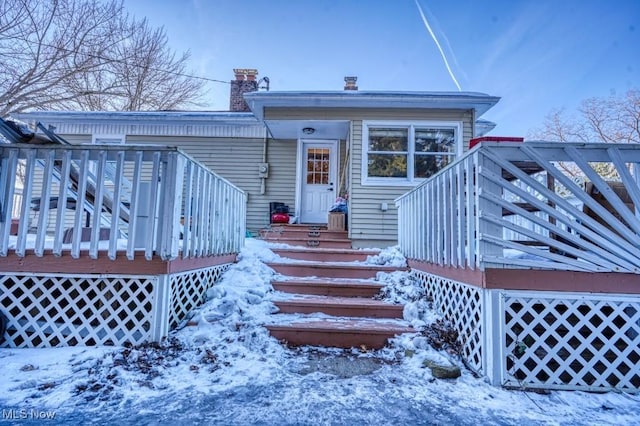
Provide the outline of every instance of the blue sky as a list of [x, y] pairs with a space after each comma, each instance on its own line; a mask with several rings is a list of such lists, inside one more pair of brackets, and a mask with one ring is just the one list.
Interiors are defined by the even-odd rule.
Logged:
[[[257, 68], [260, 77], [269, 76], [272, 90], [342, 90], [344, 76], [357, 75], [359, 90], [457, 91], [433, 40], [427, 31], [413, 0], [125, 0], [125, 9], [137, 16], [146, 16], [153, 26], [165, 26], [171, 47], [180, 52], [191, 50], [191, 71], [204, 77], [228, 81], [233, 78], [232, 68]], [[535, 1], [501, 0], [418, 0], [446, 55], [455, 76], [464, 91], [476, 91], [502, 97], [501, 102], [482, 117], [498, 123], [494, 135], [525, 136], [532, 129], [539, 126], [552, 109], [565, 108], [572, 112], [584, 98], [623, 93], [630, 88], [640, 88], [640, 0], [539, 0]], [[228, 84], [210, 83], [205, 108], [213, 110], [228, 110]]]

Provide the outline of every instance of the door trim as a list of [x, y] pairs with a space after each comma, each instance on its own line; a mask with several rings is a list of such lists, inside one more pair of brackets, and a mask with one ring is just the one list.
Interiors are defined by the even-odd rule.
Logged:
[[[303, 139], [299, 138], [297, 141], [296, 166], [295, 211], [298, 218], [298, 223], [301, 223], [302, 182], [303, 178], [306, 177], [306, 159], [304, 156], [303, 148], [305, 142], [318, 143], [330, 143], [334, 145], [335, 155], [336, 155], [335, 180], [335, 191], [336, 197], [340, 189], [339, 187], [340, 171], [340, 141], [336, 139], [313, 139], [307, 138]], [[305, 162], [304, 167], [303, 166], [303, 162]]]

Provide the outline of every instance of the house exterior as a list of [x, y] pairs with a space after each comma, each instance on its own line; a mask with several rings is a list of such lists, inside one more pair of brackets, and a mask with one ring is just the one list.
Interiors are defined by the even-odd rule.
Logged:
[[338, 195], [348, 197], [347, 228], [354, 247], [382, 247], [397, 244], [397, 212], [394, 200], [461, 155], [468, 149], [470, 139], [483, 135], [495, 126], [479, 118], [499, 101], [498, 97], [472, 92], [378, 92], [357, 90], [354, 77], [347, 77], [344, 91], [257, 91], [256, 70], [235, 70], [236, 78], [231, 83], [230, 112], [31, 112], [14, 115], [20, 120], [55, 127], [56, 133], [73, 143], [153, 144], [176, 146], [247, 193], [247, 230], [255, 232], [269, 225], [270, 202], [281, 202], [289, 206], [290, 212], [296, 222], [326, 224], [328, 211]]

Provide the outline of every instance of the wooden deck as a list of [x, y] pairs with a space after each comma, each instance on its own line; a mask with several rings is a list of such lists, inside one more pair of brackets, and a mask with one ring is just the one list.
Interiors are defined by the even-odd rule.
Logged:
[[409, 259], [408, 264], [411, 269], [425, 272], [485, 289], [497, 289], [566, 292], [577, 292], [618, 294], [640, 294], [640, 274], [605, 272], [596, 273], [588, 272], [540, 269], [522, 269], [488, 268], [484, 270], [474, 270], [467, 268], [457, 268], [449, 266], [443, 266]]
[[[413, 277], [421, 282], [434, 306], [458, 331], [462, 354], [471, 368], [488, 377], [491, 382], [504, 387], [601, 391], [614, 389], [640, 393], [640, 371], [636, 368], [640, 359], [640, 191], [639, 181], [640, 145], [529, 142], [519, 143], [483, 143], [398, 200], [400, 248], [407, 258]], [[592, 168], [591, 163], [610, 163], [620, 178], [615, 182], [605, 180]], [[569, 168], [579, 172], [584, 184], [564, 173]]]
[[115, 259], [110, 260], [105, 251], [95, 259], [90, 256], [89, 251], [81, 251], [78, 257], [74, 257], [68, 252], [64, 252], [59, 256], [50, 251], [46, 251], [40, 256], [28, 251], [23, 256], [19, 256], [13, 251], [9, 251], [6, 257], [0, 257], [0, 270], [4, 273], [37, 273], [90, 274], [144, 275], [158, 275], [179, 273], [197, 269], [207, 268], [223, 264], [234, 263], [236, 259], [236, 254], [226, 254], [189, 258], [179, 258], [171, 260], [164, 260], [159, 256], [153, 256], [151, 260], [146, 260], [143, 256], [133, 260], [128, 259], [125, 251], [118, 252]]
[[206, 169], [174, 147], [50, 144], [39, 146], [12, 143], [0, 145], [0, 204], [11, 208], [2, 209], [0, 217], [0, 310], [9, 319], [4, 347], [43, 347], [77, 345], [117, 345], [159, 341], [181, 322], [191, 310], [203, 302], [205, 293], [234, 261], [244, 243], [246, 203], [244, 193], [223, 178]]

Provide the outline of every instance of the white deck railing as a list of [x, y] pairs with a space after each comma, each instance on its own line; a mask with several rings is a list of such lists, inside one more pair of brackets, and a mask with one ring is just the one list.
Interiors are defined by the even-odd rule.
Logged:
[[[483, 143], [419, 186], [396, 200], [399, 211], [399, 242], [401, 249], [408, 258], [445, 266], [475, 269], [496, 268], [532, 268], [587, 271], [640, 273], [640, 224], [636, 206], [640, 206], [640, 190], [637, 179], [631, 172], [640, 161], [640, 145], [527, 142], [523, 143]], [[607, 163], [614, 166], [620, 181], [615, 186], [598, 175], [592, 166], [596, 163]], [[567, 165], [580, 173], [594, 190], [589, 192], [562, 171]]]
[[[6, 256], [12, 249], [19, 257], [30, 251], [41, 257], [48, 249], [56, 256], [66, 251], [78, 259], [82, 250], [88, 250], [91, 259], [106, 255], [114, 260], [120, 250], [131, 260], [143, 253], [147, 260], [158, 254], [163, 260], [237, 253], [244, 244], [246, 205], [244, 192], [198, 163], [177, 149], [163, 146], [97, 145], [77, 145], [71, 146], [6, 144], [0, 147], [0, 256]], [[19, 212], [18, 235], [11, 235], [11, 218]], [[18, 177], [18, 167], [24, 168], [24, 178]], [[20, 199], [21, 205], [13, 208], [15, 199]]]

